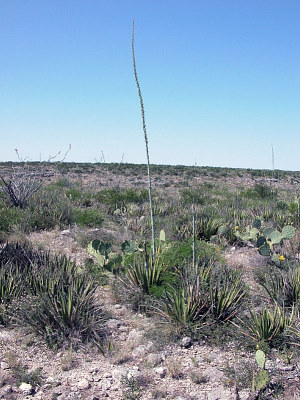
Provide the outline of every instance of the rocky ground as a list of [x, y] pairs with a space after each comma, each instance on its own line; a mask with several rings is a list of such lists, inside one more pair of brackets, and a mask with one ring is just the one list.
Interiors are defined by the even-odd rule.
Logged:
[[[68, 349], [55, 351], [48, 348], [34, 337], [21, 330], [0, 328], [0, 398], [10, 400], [28, 399], [47, 400], [75, 400], [79, 399], [94, 400], [107, 398], [116, 400], [135, 399], [220, 400], [255, 399], [250, 392], [252, 373], [255, 364], [253, 353], [240, 350], [234, 346], [211, 346], [205, 341], [192, 342], [188, 336], [176, 341], [169, 341], [172, 334], [170, 327], [158, 325], [154, 320], [140, 314], [133, 313], [130, 308], [116, 302], [109, 286], [99, 289], [99, 296], [110, 316], [106, 323], [108, 335], [107, 347], [104, 354], [92, 347], [88, 346], [75, 351]], [[288, 363], [277, 351], [272, 351], [268, 358], [266, 366], [273, 381], [279, 383], [285, 391], [271, 385], [269, 398], [291, 400], [300, 398], [300, 361], [294, 358]], [[33, 244], [49, 248], [54, 252], [66, 254], [74, 259], [78, 264], [82, 264], [87, 256], [85, 250], [78, 245], [70, 231], [57, 231], [31, 234], [30, 239]], [[242, 249], [236, 248], [229, 249], [225, 256], [228, 263], [244, 270], [250, 286], [254, 285], [252, 289], [256, 290], [252, 276], [256, 267], [264, 263], [264, 259], [251, 247]], [[29, 373], [31, 378], [31, 385], [24, 382]]]

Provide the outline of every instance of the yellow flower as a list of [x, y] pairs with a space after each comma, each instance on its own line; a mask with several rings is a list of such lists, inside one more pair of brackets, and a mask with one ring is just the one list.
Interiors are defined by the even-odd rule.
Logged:
[[220, 250], [218, 248], [214, 251], [219, 252]]
[[280, 261], [284, 261], [285, 259], [286, 258], [282, 255], [278, 255], [280, 256], [278, 257]]
[[234, 229], [237, 230], [240, 228], [237, 226], [235, 226]]

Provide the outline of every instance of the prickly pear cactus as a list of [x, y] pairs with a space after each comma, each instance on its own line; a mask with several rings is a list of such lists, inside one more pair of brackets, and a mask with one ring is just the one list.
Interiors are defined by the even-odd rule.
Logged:
[[274, 230], [274, 228], [265, 228], [263, 231], [263, 235], [264, 235], [266, 239], [270, 239], [271, 235]]
[[95, 239], [88, 244], [88, 248], [87, 249], [88, 253], [95, 257], [100, 267], [104, 267], [106, 264], [107, 260], [108, 260], [112, 250], [112, 246], [110, 243], [101, 241], [99, 239]]
[[166, 240], [166, 235], [164, 230], [161, 230], [160, 233], [159, 237], [160, 241], [161, 241], [165, 242]]
[[261, 389], [267, 385], [267, 384], [270, 380], [269, 373], [265, 369], [261, 369], [257, 375], [256, 374], [255, 381], [255, 387], [257, 390]]
[[260, 236], [257, 238], [257, 242], [256, 247], [258, 248], [266, 244], [266, 238], [262, 236]]
[[294, 227], [290, 225], [288, 225], [283, 227], [281, 235], [282, 237], [282, 239], [290, 240], [291, 239], [295, 236], [296, 231]]
[[138, 251], [138, 247], [137, 243], [133, 240], [127, 241], [127, 240], [123, 242], [121, 246], [122, 252], [125, 254], [132, 254]]
[[281, 233], [277, 230], [274, 230], [270, 235], [271, 244], [273, 245], [278, 244], [279, 244], [282, 239]]
[[252, 227], [258, 229], [258, 230], [260, 229], [262, 224], [261, 220], [257, 218], [257, 219], [254, 220]]
[[229, 228], [225, 225], [221, 225], [218, 229], [217, 234], [220, 235], [225, 235], [227, 233], [228, 229]]
[[265, 365], [266, 358], [265, 357], [265, 353], [261, 350], [257, 350], [255, 355], [255, 359], [258, 365], [261, 369], [264, 369]]
[[259, 248], [259, 253], [263, 256], [270, 256], [272, 252], [271, 251], [270, 246], [266, 243], [260, 247]]
[[256, 228], [252, 228], [250, 231], [250, 239], [254, 240], [254, 242], [257, 238], [259, 234], [259, 230]]

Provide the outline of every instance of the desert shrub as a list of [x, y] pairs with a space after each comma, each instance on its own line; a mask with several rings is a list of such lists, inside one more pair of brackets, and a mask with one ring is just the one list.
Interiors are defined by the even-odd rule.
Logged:
[[34, 194], [32, 196], [29, 200], [26, 208], [15, 207], [11, 207], [0, 201], [0, 230], [6, 232], [10, 232], [14, 230], [19, 230], [27, 233], [35, 230], [48, 229], [52, 229], [58, 226], [62, 228], [68, 225], [72, 222], [72, 210], [70, 202], [64, 197], [62, 191], [45, 188]]
[[167, 320], [174, 323], [176, 325], [181, 329], [192, 329], [194, 325], [198, 325], [206, 316], [209, 308], [208, 297], [201, 289], [199, 281], [199, 277], [196, 277], [192, 282], [189, 280], [181, 281], [180, 284], [174, 287], [170, 286], [161, 299], [158, 306], [158, 313]]
[[17, 268], [8, 264], [0, 263], [0, 323], [5, 324], [8, 322], [8, 317], [7, 312], [8, 308], [12, 301], [19, 298], [22, 292], [23, 288], [23, 284], [21, 276], [18, 272]]
[[95, 298], [96, 283], [86, 275], [79, 272], [74, 264], [70, 262], [64, 257], [51, 260], [42, 270], [33, 268], [32, 275], [27, 287], [29, 294], [24, 297], [21, 304], [13, 313], [13, 319], [19, 323], [28, 327], [35, 333], [42, 337], [50, 346], [60, 346], [66, 341], [70, 341], [74, 343], [81, 342], [90, 341], [94, 342], [100, 346], [103, 338], [103, 322], [104, 314], [100, 306], [96, 305]]
[[49, 346], [61, 346], [65, 341], [78, 342], [92, 341], [100, 345], [103, 338], [103, 313], [101, 308], [95, 305], [94, 296], [95, 290], [95, 286], [92, 281], [85, 277], [76, 276], [66, 280], [60, 279], [58, 282], [50, 283], [51, 287], [40, 293], [36, 296], [26, 296], [23, 300], [18, 309], [13, 314], [13, 319], [22, 325], [27, 327], [46, 341]]
[[0, 265], [10, 265], [26, 276], [26, 273], [30, 273], [33, 264], [38, 267], [44, 265], [50, 257], [49, 253], [40, 251], [35, 251], [32, 246], [28, 243], [15, 243], [11, 242], [4, 245], [0, 250]]
[[122, 208], [126, 204], [133, 203], [140, 204], [148, 200], [148, 192], [145, 190], [126, 189], [124, 192], [118, 189], [103, 189], [95, 194], [95, 198], [99, 203], [108, 205], [113, 206], [116, 208]]
[[253, 188], [250, 188], [240, 194], [243, 196], [250, 199], [272, 199], [276, 198], [278, 194], [276, 190], [269, 186], [262, 184], [255, 184]]
[[190, 188], [192, 189], [184, 189], [181, 193], [181, 202], [184, 204], [188, 203], [189, 204], [205, 205], [205, 200], [204, 198], [203, 191], [200, 189]]
[[120, 279], [126, 284], [132, 285], [141, 289], [144, 293], [149, 295], [159, 287], [163, 285], [165, 277], [166, 272], [166, 268], [160, 261], [157, 257], [154, 261], [151, 257], [147, 259], [144, 254], [140, 256], [136, 255], [132, 264], [127, 266], [124, 272], [124, 277]]
[[280, 210], [284, 211], [288, 210], [289, 206], [289, 204], [285, 201], [281, 200], [277, 202], [277, 208]]
[[[191, 262], [193, 258], [192, 241], [193, 240], [189, 239], [181, 242], [179, 241], [173, 241], [169, 243], [166, 248], [161, 255], [161, 261], [170, 268], [175, 267], [180, 268]], [[196, 241], [196, 260], [201, 261], [201, 263], [215, 259], [220, 259], [220, 257], [216, 254], [216, 250], [215, 246], [203, 241]]]
[[104, 220], [103, 215], [101, 211], [97, 209], [91, 208], [82, 209], [78, 207], [77, 207], [73, 209], [73, 222], [74, 222], [80, 226], [97, 227], [101, 226], [101, 225]]
[[65, 191], [65, 195], [67, 199], [71, 200], [72, 204], [83, 207], [91, 207], [93, 204], [93, 194], [88, 192], [85, 192], [75, 187], [71, 187], [73, 188], [70, 188]]
[[19, 226], [23, 222], [24, 218], [24, 212], [22, 209], [15, 207], [11, 207], [4, 202], [0, 200], [0, 231], [7, 232], [11, 231], [15, 226]]
[[60, 190], [53, 190], [49, 188], [46, 188], [33, 196], [29, 204], [30, 217], [25, 226], [24, 225], [25, 231], [47, 229], [52, 229], [56, 227], [62, 228], [71, 224], [72, 222], [72, 207], [69, 201], [64, 196]]

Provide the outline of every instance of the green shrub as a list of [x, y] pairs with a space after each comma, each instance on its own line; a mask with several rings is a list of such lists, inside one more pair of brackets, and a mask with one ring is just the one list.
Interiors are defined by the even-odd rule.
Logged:
[[73, 222], [74, 222], [80, 226], [97, 227], [101, 226], [101, 225], [104, 220], [103, 216], [101, 211], [96, 209], [91, 208], [83, 209], [82, 209], [78, 207], [73, 209]]
[[[182, 242], [177, 241], [173, 241], [167, 244], [166, 249], [162, 252], [161, 257], [161, 262], [171, 268], [179, 268], [191, 262], [193, 258], [192, 240], [189, 239]], [[212, 245], [203, 241], [196, 241], [196, 247], [195, 245], [196, 255], [196, 260], [197, 262], [201, 261], [201, 263], [215, 259], [221, 258], [217, 255], [215, 246]]]
[[17, 207], [11, 207], [5, 203], [0, 200], [0, 231], [7, 232], [8, 232], [12, 231], [14, 227], [18, 226], [23, 224], [24, 216], [25, 215], [27, 215], [27, 212]]
[[28, 226], [25, 225], [25, 231], [48, 229], [52, 229], [58, 226], [60, 228], [66, 227], [72, 223], [72, 208], [70, 202], [66, 200], [63, 194], [60, 190], [54, 190], [47, 188], [34, 196], [33, 196], [29, 204], [30, 216], [29, 220], [27, 222]]
[[189, 189], [184, 189], [181, 193], [181, 202], [184, 204], [192, 204], [203, 205], [205, 204], [205, 200], [203, 190], [199, 189], [191, 188]]

